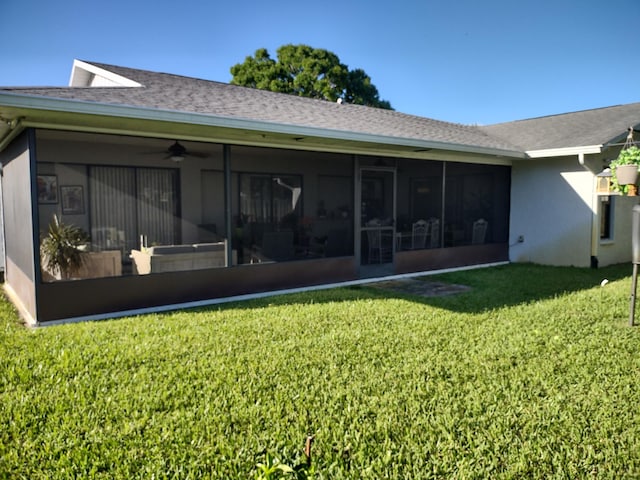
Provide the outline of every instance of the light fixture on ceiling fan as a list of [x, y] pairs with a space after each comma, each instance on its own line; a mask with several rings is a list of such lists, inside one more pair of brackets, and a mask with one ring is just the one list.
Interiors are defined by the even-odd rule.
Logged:
[[183, 161], [185, 157], [186, 149], [185, 147], [181, 145], [177, 140], [166, 150], [169, 154], [168, 158], [175, 162], [175, 163], [179, 163]]
[[173, 144], [168, 147], [166, 151], [167, 155], [165, 158], [169, 159], [176, 163], [180, 163], [187, 157], [197, 157], [204, 158], [208, 157], [208, 154], [200, 152], [196, 152], [189, 150], [176, 140]]

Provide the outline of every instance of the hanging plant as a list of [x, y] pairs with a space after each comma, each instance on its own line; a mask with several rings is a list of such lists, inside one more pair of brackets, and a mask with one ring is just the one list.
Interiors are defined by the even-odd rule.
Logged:
[[633, 140], [633, 128], [630, 128], [627, 140], [617, 158], [611, 162], [610, 166], [612, 177], [612, 189], [625, 195], [636, 195], [636, 187], [640, 165], [640, 148], [638, 148]]

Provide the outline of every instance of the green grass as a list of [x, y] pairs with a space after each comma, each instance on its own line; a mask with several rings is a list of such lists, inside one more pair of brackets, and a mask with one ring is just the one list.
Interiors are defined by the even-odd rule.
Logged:
[[291, 466], [304, 462], [302, 451], [306, 437], [313, 434], [313, 479], [524, 478], [640, 478], [640, 329], [628, 327], [631, 265], [596, 270], [512, 265], [445, 275], [437, 279], [472, 286], [470, 293], [428, 299], [362, 287], [282, 296], [212, 308], [29, 330], [19, 325], [16, 315], [6, 301], [0, 304], [0, 478], [50, 479], [63, 478], [254, 478], [268, 454]]

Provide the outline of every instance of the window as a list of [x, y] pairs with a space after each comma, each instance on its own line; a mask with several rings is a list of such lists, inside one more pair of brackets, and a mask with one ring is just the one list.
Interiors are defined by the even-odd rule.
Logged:
[[302, 212], [302, 177], [298, 175], [254, 174], [239, 174], [240, 214], [236, 221], [237, 227], [242, 229], [241, 244], [236, 247], [242, 249], [241, 262], [246, 263], [261, 263], [267, 261], [283, 261], [295, 259], [296, 249], [302, 241], [300, 237]]
[[240, 195], [241, 215], [245, 221], [253, 222], [266, 223], [277, 225], [282, 222], [293, 221], [290, 217], [299, 217], [301, 210], [301, 197], [302, 189], [300, 176], [294, 175], [246, 174], [240, 174]]
[[509, 212], [509, 187], [510, 171], [509, 167], [485, 165], [456, 163], [448, 163], [446, 167], [445, 182], [445, 221], [444, 230], [445, 246], [453, 246], [492, 243], [504, 243], [508, 241]]
[[179, 243], [180, 236], [178, 218], [177, 171], [171, 169], [91, 166], [89, 171], [91, 199], [91, 236], [95, 247], [102, 250], [119, 249], [125, 255], [131, 250], [139, 247], [141, 235], [147, 245], [168, 245]]
[[600, 240], [613, 240], [613, 223], [614, 201], [614, 197], [610, 196], [600, 196], [599, 209], [598, 213], [600, 221]]
[[[181, 239], [179, 203], [179, 174], [178, 169], [50, 163], [39, 163], [38, 168], [39, 177], [52, 177], [62, 184], [59, 188], [60, 196], [55, 204], [51, 199], [39, 205], [40, 234], [44, 236], [55, 214], [63, 224], [75, 226], [88, 234], [90, 242], [82, 246], [82, 264], [64, 274], [43, 264], [43, 280], [47, 282], [62, 279], [83, 279], [127, 275], [141, 270], [135, 270], [132, 253], [143, 245], [154, 246], [165, 246], [179, 244]], [[173, 270], [192, 268], [181, 265]]]

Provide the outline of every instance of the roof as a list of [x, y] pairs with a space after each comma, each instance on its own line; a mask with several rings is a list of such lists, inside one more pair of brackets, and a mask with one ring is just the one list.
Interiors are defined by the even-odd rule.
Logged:
[[628, 104], [562, 114], [510, 122], [481, 127], [482, 131], [497, 138], [506, 139], [523, 151], [529, 151], [599, 145], [618, 142], [625, 137], [630, 126], [636, 128], [640, 123], [640, 103]]
[[429, 141], [439, 143], [515, 152], [520, 151], [507, 141], [490, 135], [473, 126], [451, 123], [382, 109], [350, 104], [342, 104], [244, 87], [219, 82], [103, 64], [86, 62], [87, 64], [137, 82], [143, 86], [119, 87], [82, 87], [0, 88], [0, 92], [101, 104], [138, 107], [157, 110], [198, 114], [266, 122], [279, 125], [292, 125], [327, 131], [349, 132], [411, 140]]
[[149, 112], [158, 112], [159, 117], [170, 121], [180, 115], [180, 119], [215, 118], [218, 124], [226, 124], [237, 129], [239, 120], [245, 129], [249, 125], [267, 125], [272, 132], [291, 132], [293, 126], [319, 137], [364, 141], [375, 139], [388, 144], [421, 146], [448, 150], [495, 154], [523, 158], [528, 151], [589, 145], [602, 145], [624, 136], [629, 126], [640, 123], [640, 103], [485, 126], [463, 125], [382, 109], [349, 104], [341, 104], [182, 76], [91, 62], [75, 61], [70, 87], [0, 87], [0, 106], [10, 96], [37, 100], [31, 104], [54, 99], [58, 109], [70, 108], [74, 105], [83, 105], [85, 111], [93, 109], [100, 113], [100, 106], [113, 106], [110, 112], [133, 108], [128, 116]]

